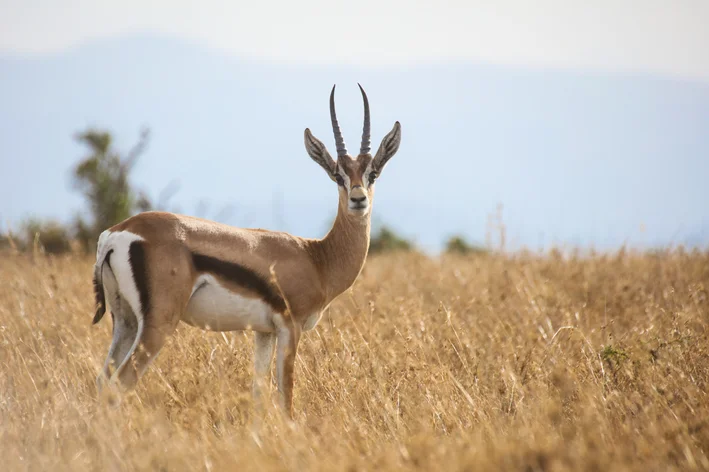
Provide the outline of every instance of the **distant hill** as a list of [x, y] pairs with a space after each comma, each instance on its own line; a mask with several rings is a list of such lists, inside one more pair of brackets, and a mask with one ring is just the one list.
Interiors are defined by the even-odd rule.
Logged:
[[28, 58], [0, 56], [0, 220], [15, 222], [29, 213], [69, 218], [83, 204], [69, 187], [69, 168], [84, 153], [71, 136], [90, 124], [115, 131], [121, 147], [129, 148], [144, 123], [153, 129], [153, 140], [136, 171], [136, 183], [154, 197], [174, 179], [182, 186], [173, 201], [181, 212], [196, 213], [200, 199], [209, 202], [207, 216], [213, 217], [227, 204], [234, 210], [221, 215], [227, 223], [289, 230], [305, 236], [321, 236], [335, 209], [335, 188], [304, 151], [302, 132], [307, 126], [334, 151], [327, 106], [329, 90], [336, 81], [339, 117], [351, 152], [358, 150], [362, 107], [356, 83], [361, 82], [370, 96], [375, 145], [398, 119], [403, 125], [403, 145], [379, 181], [374, 209], [375, 220], [387, 223], [431, 250], [437, 248], [448, 234], [461, 232], [483, 242], [487, 217], [501, 201], [511, 245], [577, 244], [611, 247], [627, 242], [638, 247], [676, 242], [709, 245], [709, 185], [709, 85], [644, 76], [610, 76], [581, 71], [537, 70], [478, 64], [440, 64], [412, 67], [366, 68], [278, 65], [245, 61], [177, 40], [146, 36], [94, 42], [58, 55]]

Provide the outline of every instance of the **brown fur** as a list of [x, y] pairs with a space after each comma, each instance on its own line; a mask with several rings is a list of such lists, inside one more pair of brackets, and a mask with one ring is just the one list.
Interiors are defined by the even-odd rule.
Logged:
[[[131, 388], [171, 334], [184, 314], [197, 278], [200, 274], [194, 267], [192, 255], [196, 253], [241, 265], [267, 280], [271, 279], [270, 268], [273, 264], [279, 290], [287, 302], [290, 312], [282, 315], [293, 317], [286, 324], [291, 332], [288, 349], [284, 361], [281, 391], [286, 413], [291, 416], [294, 366], [302, 326], [310, 316], [321, 311], [354, 283], [364, 265], [369, 245], [371, 208], [364, 216], [354, 216], [347, 211], [348, 195], [345, 189], [339, 188], [338, 213], [332, 228], [323, 239], [307, 239], [280, 232], [238, 228], [198, 218], [162, 212], [144, 212], [110, 228], [111, 232], [126, 231], [142, 236], [145, 241], [146, 265], [151, 288], [150, 295], [151, 310], [145, 314], [145, 326], [140, 345], [120, 375], [121, 383], [126, 387]], [[361, 181], [361, 175], [371, 157], [365, 156], [344, 166], [352, 182]], [[226, 280], [219, 280], [224, 286], [241, 295], [256, 298], [260, 295]], [[368, 189], [370, 205], [373, 197], [373, 186]]]
[[[139, 347], [119, 375], [123, 384], [132, 387], [186, 312], [195, 282], [200, 275], [195, 265], [194, 254], [205, 256], [210, 260], [201, 259], [203, 270], [212, 269], [211, 275], [219, 279], [221, 285], [242, 296], [265, 299], [277, 312], [270, 320], [274, 329], [256, 336], [254, 397], [258, 402], [261, 379], [270, 364], [269, 352], [273, 352], [274, 335], [278, 337], [278, 385], [286, 413], [291, 417], [294, 367], [300, 335], [306, 322], [312, 316], [316, 316], [338, 296], [352, 286], [362, 270], [368, 252], [374, 187], [363, 174], [370, 165], [376, 175], [398, 149], [401, 135], [399, 122], [384, 138], [374, 159], [367, 153], [353, 158], [344, 155], [335, 163], [322, 142], [305, 129], [305, 145], [310, 157], [324, 169], [332, 180], [339, 181], [341, 168], [349, 180], [349, 188], [338, 186], [339, 197], [337, 217], [330, 232], [322, 239], [307, 239], [280, 232], [238, 228], [198, 218], [162, 212], [148, 212], [140, 214], [110, 228], [111, 232], [127, 231], [143, 237], [145, 276], [149, 282], [141, 285], [150, 287], [150, 310], [144, 313], [144, 329]], [[276, 303], [270, 285], [277, 288], [284, 304]], [[355, 205], [350, 212], [350, 199]]]
[[371, 156], [367, 154], [359, 155], [356, 159], [347, 158], [343, 159], [338, 159], [338, 165], [344, 169], [350, 179], [352, 189], [356, 186], [364, 186], [363, 177], [363, 173], [366, 171], [367, 167], [372, 160]]
[[[191, 253], [198, 253], [247, 267], [266, 279], [270, 279], [269, 267], [273, 264], [279, 284], [287, 300], [295, 320], [301, 323], [313, 313], [323, 309], [338, 295], [351, 286], [363, 267], [369, 243], [370, 216], [356, 217], [347, 214], [347, 194], [341, 190], [337, 217], [331, 231], [321, 240], [301, 238], [285, 233], [237, 228], [193, 217], [160, 212], [145, 212], [128, 219], [110, 229], [110, 231], [128, 231], [139, 235], [151, 243], [145, 248], [148, 254], [157, 251], [167, 254], [164, 258], [149, 257], [148, 267], [152, 284], [157, 288], [151, 295], [152, 299], [158, 298], [161, 292], [158, 287], [169, 287], [163, 292], [166, 297], [175, 297], [175, 290], [187, 291], [187, 299], [198, 274], [191, 263]], [[234, 287], [227, 281], [222, 282], [242, 295], [248, 295], [248, 291]], [[190, 280], [183, 288], [175, 285], [175, 278]]]

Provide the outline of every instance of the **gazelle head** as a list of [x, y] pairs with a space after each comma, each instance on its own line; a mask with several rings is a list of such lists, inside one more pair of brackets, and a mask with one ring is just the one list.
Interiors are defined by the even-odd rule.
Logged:
[[374, 184], [388, 161], [398, 150], [401, 139], [401, 129], [400, 122], [396, 122], [393, 128], [383, 139], [377, 152], [373, 158], [370, 152], [370, 112], [367, 96], [360, 84], [364, 105], [364, 122], [362, 139], [359, 154], [355, 157], [350, 156], [346, 149], [336, 116], [334, 99], [335, 87], [334, 85], [330, 97], [330, 111], [337, 152], [337, 161], [334, 161], [323, 143], [312, 135], [309, 129], [305, 128], [305, 146], [310, 157], [324, 169], [332, 180], [337, 183], [340, 195], [340, 204], [345, 205], [350, 215], [357, 216], [368, 216], [373, 196]]

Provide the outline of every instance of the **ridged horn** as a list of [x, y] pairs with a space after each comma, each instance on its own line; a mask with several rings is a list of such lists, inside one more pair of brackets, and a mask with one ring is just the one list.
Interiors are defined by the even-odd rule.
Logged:
[[358, 83], [362, 96], [364, 104], [364, 121], [362, 139], [361, 143], [360, 154], [369, 154], [371, 150], [370, 129], [370, 111], [368, 99], [366, 94], [362, 86]]
[[346, 156], [347, 152], [340, 128], [336, 116], [334, 96], [335, 90], [336, 85], [334, 85], [331, 92], [330, 99], [330, 108], [331, 120], [334, 134], [336, 142], [336, 147], [338, 158]]

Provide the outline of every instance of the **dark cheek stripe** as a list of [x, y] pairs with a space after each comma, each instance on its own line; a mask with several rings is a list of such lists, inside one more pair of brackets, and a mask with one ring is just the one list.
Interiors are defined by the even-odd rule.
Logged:
[[230, 262], [193, 252], [192, 257], [194, 266], [198, 272], [203, 272], [210, 273], [251, 291], [258, 293], [273, 309], [280, 313], [286, 312], [286, 304], [282, 297], [278, 294], [275, 287], [265, 279], [249, 268]]

